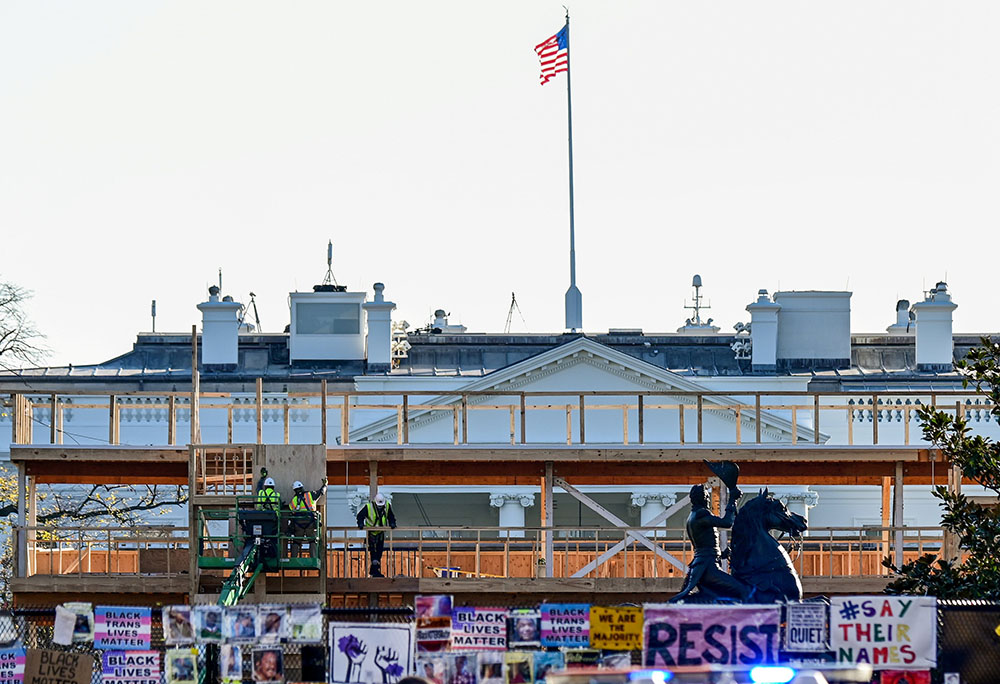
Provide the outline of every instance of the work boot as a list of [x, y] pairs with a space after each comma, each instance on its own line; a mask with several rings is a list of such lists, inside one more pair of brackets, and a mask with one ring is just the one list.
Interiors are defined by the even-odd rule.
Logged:
[[384, 577], [381, 571], [380, 563], [376, 562], [372, 562], [370, 569], [370, 577]]

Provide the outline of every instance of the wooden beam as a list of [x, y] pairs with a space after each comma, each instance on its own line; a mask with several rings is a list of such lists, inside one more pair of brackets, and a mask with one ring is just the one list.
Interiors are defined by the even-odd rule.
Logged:
[[553, 474], [553, 463], [550, 461], [545, 463], [542, 481], [542, 526], [549, 529], [543, 532], [544, 556], [546, 567], [546, 577], [552, 577], [554, 560], [553, 547], [553, 532], [550, 531], [553, 526], [553, 485], [554, 481]]
[[898, 568], [903, 565], [903, 545], [904, 541], [903, 528], [905, 524], [904, 513], [904, 479], [903, 464], [898, 461], [895, 465], [893, 496], [893, 527], [895, 527], [894, 544], [894, 562]]
[[196, 444], [200, 442], [200, 375], [198, 369], [198, 350], [197, 329], [197, 325], [192, 325], [191, 337], [192, 351], [192, 374], [190, 400], [190, 444]]

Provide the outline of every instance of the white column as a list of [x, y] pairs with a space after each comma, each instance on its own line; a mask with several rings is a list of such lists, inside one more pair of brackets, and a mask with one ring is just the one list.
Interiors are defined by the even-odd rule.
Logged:
[[802, 516], [808, 523], [809, 515], [809, 510], [817, 505], [819, 496], [817, 492], [811, 490], [807, 488], [797, 491], [791, 491], [777, 494], [777, 498], [785, 505], [788, 510]]
[[[525, 526], [525, 509], [533, 506], [535, 502], [534, 494], [528, 493], [519, 494], [511, 493], [495, 493], [490, 495], [490, 505], [499, 508], [499, 527], [516, 527], [520, 528]], [[524, 538], [524, 530], [513, 530], [509, 533], [511, 538]]]
[[[675, 504], [678, 499], [678, 494], [674, 493], [652, 492], [640, 492], [631, 494], [631, 505], [640, 508], [640, 525], [645, 526], [652, 520], [665, 511], [666, 509]], [[648, 536], [658, 536], [657, 532], [653, 532]], [[665, 525], [667, 521], [664, 521], [661, 526]]]

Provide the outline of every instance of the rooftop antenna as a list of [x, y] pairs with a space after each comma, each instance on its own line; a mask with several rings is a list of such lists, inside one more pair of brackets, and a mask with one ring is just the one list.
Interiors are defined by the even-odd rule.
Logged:
[[322, 285], [332, 285], [337, 286], [338, 284], [332, 272], [332, 265], [333, 253], [332, 240], [328, 241], [327, 257], [328, 269], [325, 276]]
[[693, 276], [692, 285], [695, 291], [694, 296], [694, 305], [686, 305], [682, 308], [693, 310], [694, 315], [690, 320], [690, 324], [697, 326], [703, 325], [700, 315], [701, 310], [711, 308], [710, 304], [702, 305], [703, 298], [700, 294], [700, 289], [702, 286], [702, 280], [700, 275], [697, 274]]
[[509, 334], [511, 326], [513, 313], [516, 309], [523, 323], [527, 326], [522, 313], [516, 301], [515, 293], [511, 292], [511, 303], [508, 312], [504, 330], [504, 334]]
[[223, 291], [223, 280], [222, 269], [221, 266], [218, 270], [219, 282], [218, 287], [219, 285], [219, 288], [220, 296]]
[[152, 332], [155, 333], [156, 308], [156, 301], [154, 298], [151, 302], [151, 306], [152, 328]]
[[248, 308], [252, 306], [253, 310], [256, 332], [262, 332], [258, 311], [256, 305], [255, 298], [256, 294], [251, 291], [249, 294], [250, 298], [250, 302], [242, 308], [239, 320], [239, 325], [242, 326], [245, 320]]

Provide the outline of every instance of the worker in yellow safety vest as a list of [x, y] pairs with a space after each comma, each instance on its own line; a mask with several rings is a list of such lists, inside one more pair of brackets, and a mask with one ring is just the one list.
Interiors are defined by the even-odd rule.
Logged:
[[370, 576], [375, 577], [384, 577], [381, 568], [381, 560], [384, 550], [385, 535], [382, 529], [373, 530], [372, 528], [396, 528], [396, 520], [390, 504], [386, 500], [385, 496], [377, 492], [374, 498], [361, 507], [357, 515], [357, 524], [359, 529], [367, 529], [367, 544], [371, 559]]
[[308, 536], [311, 540], [315, 535], [317, 519], [317, 503], [324, 497], [328, 478], [324, 477], [320, 489], [313, 491], [306, 491], [302, 482], [297, 480], [293, 484], [294, 493], [289, 506], [292, 513], [289, 520], [287, 533], [291, 539], [290, 546], [291, 556], [298, 556], [301, 550], [303, 538]]
[[278, 512], [281, 507], [281, 499], [280, 494], [275, 488], [275, 482], [272, 478], [268, 476], [267, 469], [262, 467], [260, 480], [257, 485], [257, 491], [256, 508]]

